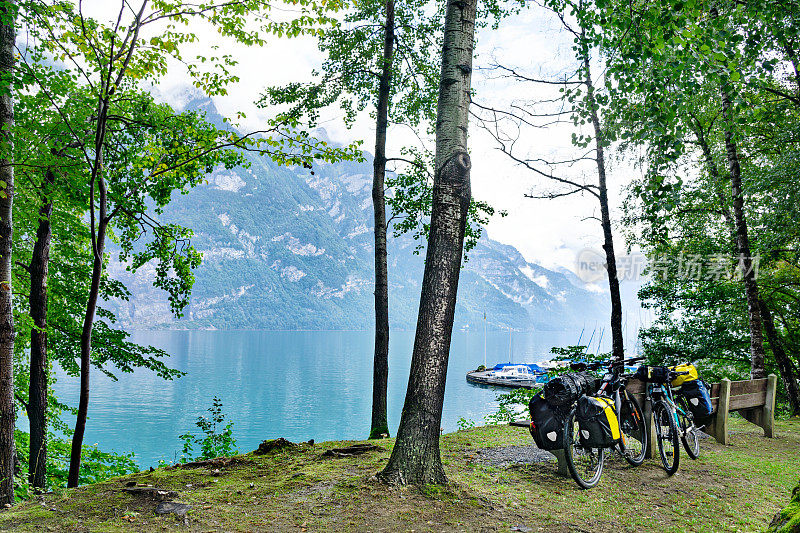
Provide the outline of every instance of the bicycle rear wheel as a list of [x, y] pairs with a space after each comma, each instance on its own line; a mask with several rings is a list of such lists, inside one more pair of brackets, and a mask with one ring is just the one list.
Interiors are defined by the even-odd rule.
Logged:
[[660, 400], [653, 406], [653, 417], [655, 421], [659, 452], [663, 467], [670, 476], [674, 474], [678, 469], [679, 463], [679, 436], [674, 414], [672, 407], [664, 401]]
[[572, 477], [581, 488], [588, 489], [597, 485], [601, 477], [604, 463], [605, 453], [604, 448], [584, 448], [580, 442], [580, 429], [573, 409], [567, 418], [564, 434], [565, 455], [568, 468]]
[[624, 445], [620, 443], [620, 450], [627, 461], [633, 466], [639, 466], [644, 462], [646, 451], [648, 447], [648, 434], [641, 409], [636, 399], [629, 395], [623, 395], [620, 416], [620, 425], [624, 438]]
[[688, 455], [691, 459], [696, 460], [699, 456], [700, 449], [699, 440], [699, 431], [695, 425], [693, 417], [689, 408], [688, 401], [682, 396], [677, 399], [680, 407], [684, 412], [678, 412], [678, 417], [680, 424], [680, 431], [682, 444]]

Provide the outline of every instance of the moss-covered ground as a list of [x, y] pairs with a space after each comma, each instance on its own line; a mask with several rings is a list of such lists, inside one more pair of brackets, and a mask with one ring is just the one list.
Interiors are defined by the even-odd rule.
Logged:
[[[322, 457], [324, 451], [345, 444], [332, 442], [301, 446], [262, 456], [247, 454], [234, 464], [219, 468], [163, 468], [72, 490], [49, 494], [0, 512], [0, 531], [199, 531], [585, 531], [589, 532], [650, 531], [761, 531], [788, 502], [800, 475], [800, 420], [777, 421], [778, 439], [765, 439], [760, 429], [739, 419], [733, 419], [731, 446], [722, 446], [710, 439], [703, 440], [700, 460], [692, 461], [682, 454], [679, 473], [669, 478], [653, 459], [636, 469], [615, 458], [607, 464], [600, 486], [588, 491], [580, 490], [572, 480], [557, 476], [555, 463], [499, 467], [480, 461], [476, 450], [489, 447], [533, 444], [525, 429], [503, 426], [480, 427], [442, 436], [442, 454], [450, 484], [444, 487], [387, 487], [371, 477], [387, 462], [393, 440], [371, 441], [384, 449], [352, 457]], [[193, 506], [185, 518], [153, 513], [157, 502], [121, 491], [133, 482], [180, 492], [176, 500]]]

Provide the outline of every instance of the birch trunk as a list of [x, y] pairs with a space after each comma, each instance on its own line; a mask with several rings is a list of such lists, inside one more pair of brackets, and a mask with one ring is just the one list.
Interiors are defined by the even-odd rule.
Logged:
[[14, 328], [12, 298], [12, 240], [13, 236], [12, 213], [14, 190], [14, 171], [11, 160], [13, 151], [12, 129], [14, 124], [14, 106], [11, 80], [15, 66], [15, 24], [17, 7], [15, 0], [5, 0], [0, 5], [0, 14], [4, 22], [0, 26], [0, 76], [4, 81], [0, 92], [0, 140], [4, 146], [0, 168], [0, 207], [0, 504], [14, 504], [14, 490], [13, 479], [15, 463], [15, 443], [14, 439], [15, 417], [13, 361], [14, 343]]
[[370, 438], [380, 438], [384, 434], [388, 436], [387, 404], [389, 332], [388, 307], [387, 229], [385, 199], [386, 141], [394, 45], [394, 0], [387, 0], [385, 5], [386, 17], [381, 76], [380, 75], [376, 127], [376, 141], [372, 195], [374, 212], [375, 276], [374, 304], [375, 308], [375, 335], [373, 381], [373, 396]]
[[476, 0], [450, 0], [447, 6], [442, 57], [442, 65], [437, 112], [435, 170], [431, 222], [417, 326], [408, 387], [396, 441], [388, 464], [378, 476], [386, 482], [422, 484], [447, 482], [439, 451], [439, 436], [447, 370], [467, 214], [471, 195], [469, 173], [471, 164], [467, 149], [468, 112], [470, 98]]
[[741, 176], [741, 170], [737, 144], [733, 136], [731, 120], [731, 103], [727, 88], [723, 84], [721, 91], [723, 117], [726, 123], [724, 135], [725, 140], [726, 154], [730, 172], [733, 215], [735, 226], [737, 251], [739, 255], [748, 308], [749, 325], [751, 340], [750, 352], [751, 358], [751, 379], [758, 379], [766, 377], [764, 362], [765, 357], [763, 344], [762, 323], [759, 305], [759, 293], [752, 260], [746, 220], [744, 212], [744, 203]]
[[[780, 374], [786, 388], [793, 415], [800, 415], [800, 393], [797, 380], [798, 372], [793, 362], [786, 353], [777, 333], [771, 313], [764, 300], [759, 299], [759, 309], [765, 332], [778, 365]], [[723, 192], [716, 186], [720, 177], [709, 146], [699, 126], [695, 133], [711, 175], [714, 180], [716, 194], [719, 200], [722, 214], [731, 236], [731, 242], [736, 243], [737, 239], [736, 224], [733, 216], [727, 206]]]

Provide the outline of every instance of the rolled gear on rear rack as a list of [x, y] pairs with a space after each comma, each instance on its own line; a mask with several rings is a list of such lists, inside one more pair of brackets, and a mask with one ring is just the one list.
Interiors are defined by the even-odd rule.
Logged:
[[669, 382], [670, 370], [665, 366], [658, 366], [642, 365], [637, 370], [633, 376], [633, 378], [644, 382], [662, 384]]
[[550, 406], [556, 406], [556, 407], [572, 405], [576, 401], [584, 394], [593, 394], [595, 391], [596, 380], [595, 376], [587, 372], [578, 372], [576, 373], [566, 373], [552, 378], [544, 387], [543, 392], [544, 398]]
[[672, 387], [678, 388], [677, 393], [687, 399], [689, 409], [692, 413], [695, 422], [699, 425], [706, 423], [713, 410], [710, 395], [710, 390], [707, 384], [699, 378], [699, 373], [696, 367], [690, 363], [685, 363], [670, 367], [669, 370], [679, 373], [671, 382]]
[[[671, 382], [672, 387], [679, 387], [685, 383], [699, 379], [698, 369], [692, 364], [686, 363], [670, 367], [668, 369], [680, 374], [676, 376]], [[683, 374], [683, 372], [688, 372], [688, 374]]]

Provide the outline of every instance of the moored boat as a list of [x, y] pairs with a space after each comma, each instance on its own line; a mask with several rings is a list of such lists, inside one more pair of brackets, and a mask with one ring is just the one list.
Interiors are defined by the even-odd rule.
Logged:
[[501, 386], [515, 388], [533, 388], [546, 381], [546, 375], [538, 365], [534, 364], [524, 364], [500, 363], [491, 369], [477, 370], [467, 373], [466, 377], [468, 382], [476, 384]]

